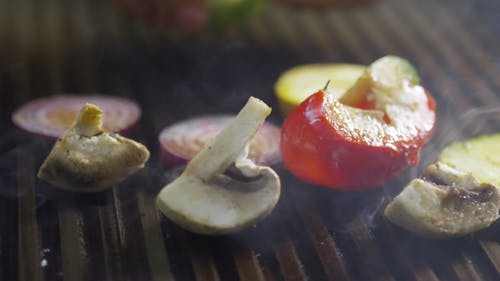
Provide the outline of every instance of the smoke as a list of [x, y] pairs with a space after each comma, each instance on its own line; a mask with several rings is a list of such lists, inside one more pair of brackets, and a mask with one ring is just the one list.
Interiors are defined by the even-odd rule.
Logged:
[[444, 120], [440, 122], [436, 132], [432, 140], [426, 146], [422, 153], [421, 158], [422, 160], [419, 167], [420, 170], [429, 164], [435, 161], [437, 157], [444, 148], [453, 142], [467, 139], [479, 136], [485, 134], [492, 134], [500, 132], [500, 107], [479, 107], [467, 111], [457, 117], [451, 115], [443, 116]]
[[[374, 227], [378, 218], [382, 213], [390, 198], [397, 194], [410, 180], [418, 176], [421, 170], [426, 166], [435, 161], [440, 152], [453, 141], [461, 140], [477, 136], [481, 134], [490, 134], [499, 132], [500, 126], [500, 107], [482, 107], [469, 110], [458, 116], [454, 116], [450, 113], [437, 117], [441, 120], [434, 136], [422, 151], [420, 167], [408, 169], [394, 180], [388, 183], [382, 188], [358, 192], [343, 192], [320, 188], [311, 192], [311, 187], [301, 187], [293, 188], [295, 204], [313, 206], [328, 216], [328, 223], [331, 229], [340, 233], [350, 232], [361, 227]], [[64, 201], [68, 193], [55, 188], [41, 181], [36, 179], [36, 171], [50, 150], [52, 143], [26, 135], [16, 129], [12, 129], [0, 135], [0, 197], [15, 199], [24, 194], [26, 188], [22, 187], [23, 178], [30, 177], [35, 178], [34, 183], [37, 189], [37, 208], [48, 200]], [[155, 195], [166, 185], [178, 177], [183, 172], [184, 166], [169, 168], [163, 167], [160, 160], [156, 161], [150, 161], [144, 169], [124, 181], [116, 185], [125, 194], [129, 194], [132, 198], [138, 185], [146, 189], [148, 193]], [[94, 200], [95, 196], [79, 195], [80, 202], [100, 205], [101, 200]], [[286, 181], [292, 185], [297, 185], [298, 180], [292, 177]], [[143, 184], [146, 178], [149, 183]], [[286, 200], [286, 189], [283, 196]]]

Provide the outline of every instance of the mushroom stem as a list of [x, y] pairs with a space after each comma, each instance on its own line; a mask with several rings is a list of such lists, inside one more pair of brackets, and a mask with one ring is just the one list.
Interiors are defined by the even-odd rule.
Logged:
[[[271, 111], [266, 104], [255, 98], [250, 98], [233, 122], [221, 132], [191, 160], [183, 173], [175, 180], [163, 188], [157, 196], [156, 203], [161, 212], [180, 226], [193, 232], [204, 234], [223, 234], [240, 230], [257, 222], [269, 214], [277, 203], [280, 193], [280, 178], [271, 168], [257, 165], [247, 159], [248, 149], [248, 144]], [[223, 172], [234, 172], [234, 177], [229, 173]]]
[[102, 117], [103, 113], [101, 109], [95, 105], [88, 103], [86, 103], [78, 115], [77, 120], [74, 126], [76, 133], [88, 137], [90, 137], [102, 132]]
[[188, 164], [184, 172], [185, 175], [195, 175], [199, 178], [206, 181], [210, 180], [214, 175], [219, 174], [228, 169], [235, 161], [244, 149], [247, 144], [256, 133], [265, 121], [266, 117], [271, 113], [271, 108], [257, 98], [251, 97], [250, 98], [231, 124], [217, 135], [215, 139], [196, 155]]

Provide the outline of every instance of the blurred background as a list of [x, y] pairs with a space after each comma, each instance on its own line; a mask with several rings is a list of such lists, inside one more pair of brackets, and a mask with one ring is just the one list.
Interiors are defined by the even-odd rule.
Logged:
[[[447, 84], [463, 75], [470, 79], [471, 74], [480, 77], [472, 86], [481, 88], [480, 81], [496, 75], [498, 66], [499, 10], [493, 1], [484, 0], [466, 1], [403, 1], [285, 0], [281, 1], [261, 0], [154, 1], [116, 0], [0, 0], [0, 89], [3, 102], [18, 105], [33, 96], [70, 92], [104, 92], [108, 94], [124, 94], [111, 83], [133, 83], [135, 87], [125, 85], [121, 87], [143, 94], [160, 91], [164, 95], [181, 95], [209, 96], [216, 92], [225, 92], [224, 97], [239, 93], [243, 96], [256, 92], [267, 95], [272, 91], [272, 84], [280, 72], [292, 65], [313, 62], [346, 62], [367, 64], [381, 56], [390, 53], [408, 58], [420, 69], [439, 67], [440, 71], [450, 75], [450, 79], [440, 79], [439, 85]], [[199, 8], [178, 20], [184, 6]], [[421, 71], [424, 77], [432, 75], [429, 71]], [[2, 115], [8, 118], [8, 111]]]

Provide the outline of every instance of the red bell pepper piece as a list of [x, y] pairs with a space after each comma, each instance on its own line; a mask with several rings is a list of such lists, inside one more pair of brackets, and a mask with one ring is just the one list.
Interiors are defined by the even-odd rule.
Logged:
[[436, 117], [434, 100], [423, 87], [418, 85], [418, 77], [413, 67], [405, 60], [392, 56], [386, 56], [372, 63], [363, 75], [349, 91], [339, 101], [329, 95], [326, 89], [318, 91], [307, 99], [288, 115], [282, 127], [280, 146], [284, 165], [293, 175], [307, 182], [336, 189], [355, 190], [379, 186], [392, 178], [408, 166], [416, 166], [419, 161], [420, 150], [433, 133]]

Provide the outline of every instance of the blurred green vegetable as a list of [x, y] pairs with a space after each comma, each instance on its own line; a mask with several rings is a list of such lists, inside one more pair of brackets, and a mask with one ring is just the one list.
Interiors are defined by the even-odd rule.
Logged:
[[251, 15], [263, 11], [269, 2], [268, 0], [208, 0], [208, 7], [211, 18], [208, 30], [218, 32], [243, 22]]

